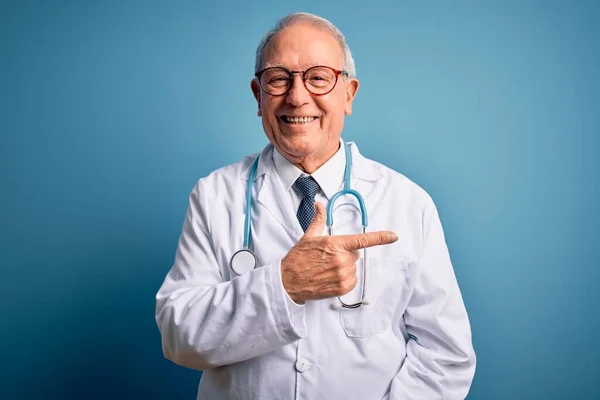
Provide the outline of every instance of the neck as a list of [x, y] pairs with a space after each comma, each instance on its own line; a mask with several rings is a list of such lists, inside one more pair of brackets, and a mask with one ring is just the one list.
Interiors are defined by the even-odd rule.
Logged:
[[338, 141], [336, 146], [331, 149], [327, 149], [323, 152], [313, 156], [309, 156], [299, 160], [288, 160], [291, 162], [298, 168], [304, 172], [308, 174], [312, 174], [334, 156], [341, 146], [340, 142]]

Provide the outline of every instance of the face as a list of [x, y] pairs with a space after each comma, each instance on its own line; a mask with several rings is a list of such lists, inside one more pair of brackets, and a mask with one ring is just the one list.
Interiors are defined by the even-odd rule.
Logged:
[[[343, 128], [345, 115], [350, 115], [352, 111], [352, 103], [359, 86], [358, 80], [351, 78], [345, 80], [343, 75], [339, 76], [336, 85], [332, 91], [324, 95], [312, 95], [305, 87], [300, 74], [294, 74], [292, 86], [285, 95], [277, 96], [270, 95], [261, 90], [259, 83], [255, 78], [251, 83], [251, 87], [258, 104], [258, 116], [262, 118], [263, 127], [268, 138], [284, 157], [304, 171], [311, 173], [325, 163], [339, 149], [339, 141]], [[341, 70], [343, 63], [343, 52], [335, 37], [328, 32], [313, 26], [301, 23], [297, 23], [281, 31], [272, 38], [266, 48], [263, 68], [280, 66], [292, 71], [303, 71], [313, 66], [322, 65]], [[305, 117], [300, 119], [292, 117]]]

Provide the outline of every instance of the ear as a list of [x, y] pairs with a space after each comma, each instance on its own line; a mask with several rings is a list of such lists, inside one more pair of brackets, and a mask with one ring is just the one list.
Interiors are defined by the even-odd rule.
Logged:
[[354, 78], [348, 78], [345, 87], [345, 115], [352, 115], [352, 107], [353, 101], [358, 91], [359, 87], [359, 83], [358, 79]]
[[251, 80], [251, 89], [256, 100], [258, 105], [258, 109], [257, 114], [260, 118], [262, 116], [261, 101], [260, 97], [261, 93], [260, 85], [257, 79], [256, 78]]

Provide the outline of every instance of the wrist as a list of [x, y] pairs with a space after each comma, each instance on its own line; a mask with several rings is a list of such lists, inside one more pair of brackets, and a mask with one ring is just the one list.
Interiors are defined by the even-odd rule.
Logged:
[[288, 278], [285, 267], [283, 261], [281, 264], [281, 276], [283, 288], [286, 294], [291, 301], [298, 305], [304, 305], [304, 300], [294, 289], [294, 284]]

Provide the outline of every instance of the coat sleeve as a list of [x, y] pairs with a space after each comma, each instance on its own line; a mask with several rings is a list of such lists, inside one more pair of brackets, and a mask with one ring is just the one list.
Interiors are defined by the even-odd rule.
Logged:
[[288, 309], [288, 298], [281, 281], [280, 262], [262, 266], [229, 281], [222, 279], [209, 232], [205, 210], [206, 196], [201, 179], [191, 193], [184, 223], [178, 244], [174, 262], [156, 296], [155, 318], [161, 335], [163, 352], [166, 358], [181, 366], [200, 370], [212, 368], [242, 361], [261, 355], [296, 341], [306, 335], [304, 309], [300, 306], [292, 312]]
[[408, 336], [406, 357], [403, 365], [393, 381], [389, 397], [392, 400], [425, 399], [463, 399], [467, 396], [475, 373], [476, 357], [472, 344], [470, 324], [453, 269], [438, 213], [432, 201], [429, 197], [423, 212], [423, 242], [422, 251], [417, 264], [417, 275], [415, 287], [404, 316], [404, 322]]

